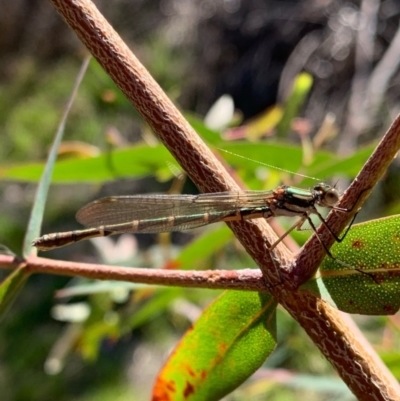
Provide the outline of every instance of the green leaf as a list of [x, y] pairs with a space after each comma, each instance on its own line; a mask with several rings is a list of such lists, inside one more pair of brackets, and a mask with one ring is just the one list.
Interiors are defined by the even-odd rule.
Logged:
[[[245, 142], [238, 141], [229, 143], [225, 142], [219, 144], [218, 148], [222, 150], [221, 154], [228, 163], [244, 172], [244, 178], [247, 184], [253, 179], [257, 169], [263, 168], [263, 163], [269, 164], [268, 169], [274, 170], [274, 168], [287, 170], [292, 172], [293, 176], [301, 168], [301, 174], [312, 176], [323, 181], [332, 176], [341, 174], [351, 177], [355, 176], [371, 154], [374, 148], [372, 145], [364, 148], [353, 155], [345, 158], [341, 158], [334, 154], [326, 151], [316, 151], [313, 156], [313, 162], [308, 166], [302, 166], [303, 156], [303, 149], [298, 146], [292, 146], [285, 143], [275, 142]], [[305, 178], [301, 183], [302, 186], [311, 186], [315, 184], [315, 180]], [[223, 152], [225, 150], [232, 153]]]
[[300, 109], [304, 103], [313, 83], [313, 79], [311, 75], [307, 73], [300, 73], [297, 77], [293, 85], [293, 90], [289, 98], [286, 103], [284, 110], [284, 113], [280, 122], [277, 127], [277, 137], [280, 138], [286, 137], [290, 131], [291, 125], [294, 118], [298, 116]]
[[149, 284], [143, 284], [127, 282], [107, 280], [101, 281], [82, 280], [82, 279], [74, 281], [74, 284], [57, 291], [55, 296], [58, 298], [70, 298], [78, 296], [85, 296], [95, 294], [107, 293], [111, 293], [115, 292], [119, 293], [127, 291], [138, 290], [145, 288], [149, 288]]
[[119, 326], [117, 320], [109, 319], [97, 319], [99, 320], [87, 322], [83, 331], [82, 329], [81, 335], [78, 340], [80, 353], [87, 361], [95, 361], [98, 357], [101, 347], [105, 339], [115, 341], [120, 338]]
[[[164, 146], [160, 145], [153, 147], [144, 144], [140, 144], [128, 148], [113, 150], [91, 158], [76, 158], [59, 161], [55, 163], [52, 182], [65, 184], [81, 182], [103, 182], [125, 177], [140, 177], [156, 174], [164, 179], [172, 176], [167, 163], [174, 163], [174, 159]], [[240, 169], [245, 180], [256, 188], [260, 188], [260, 180], [255, 177], [256, 170], [264, 167], [262, 163], [270, 164], [272, 171], [274, 167], [296, 172], [302, 165], [303, 153], [302, 148], [281, 143], [218, 142], [218, 148], [237, 154], [237, 155], [222, 152], [223, 157], [232, 165]], [[368, 147], [348, 158], [342, 159], [331, 153], [324, 151], [315, 152], [313, 163], [309, 166], [301, 170], [303, 174], [314, 176], [323, 180], [335, 174], [355, 175], [359, 169], [372, 152], [372, 147]], [[13, 166], [0, 166], [0, 179], [27, 182], [38, 182], [44, 168], [44, 163], [26, 163]], [[302, 185], [312, 185], [313, 181], [308, 179], [303, 181]]]
[[327, 159], [314, 164], [307, 170], [307, 174], [312, 175], [318, 177], [329, 177], [340, 174], [344, 174], [350, 177], [356, 176], [363, 165], [370, 156], [374, 150], [377, 144], [373, 144], [365, 147], [359, 150], [355, 153], [345, 158], [341, 158]]
[[211, 144], [215, 144], [220, 142], [221, 140], [221, 136], [220, 132], [211, 129], [205, 126], [204, 122], [194, 115], [189, 113], [185, 113], [185, 117], [192, 127], [202, 138], [205, 141], [210, 145]]
[[[390, 371], [395, 377], [399, 382], [400, 378], [400, 354], [398, 348], [393, 349], [394, 347], [386, 347], [382, 350], [380, 350], [379, 355], [382, 360], [387, 367]], [[394, 325], [393, 330], [397, 332], [397, 329]]]
[[400, 307], [400, 216], [394, 216], [364, 223], [353, 226], [342, 243], [335, 244], [331, 249], [333, 256], [348, 266], [339, 263], [326, 256], [315, 278], [301, 287], [304, 290], [311, 291], [331, 303], [340, 310], [350, 313], [369, 315], [388, 315], [396, 313]]
[[[299, 146], [295, 146], [280, 142], [247, 142], [238, 141], [234, 142], [224, 142], [217, 144], [217, 146], [225, 160], [231, 165], [244, 171], [249, 180], [253, 177], [257, 169], [263, 168], [263, 163], [267, 164], [268, 169], [275, 170], [273, 168], [287, 170], [295, 175], [297, 170], [301, 169], [301, 174], [307, 175], [323, 181], [332, 176], [342, 174], [351, 177], [355, 176], [374, 150], [375, 145], [370, 145], [345, 158], [340, 157], [335, 154], [325, 151], [316, 151], [313, 156], [313, 161], [307, 166], [302, 166], [303, 158], [303, 149]], [[302, 186], [311, 186], [315, 184], [315, 180], [304, 178], [301, 182]]]
[[0, 317], [3, 317], [8, 310], [14, 300], [15, 299], [26, 280], [29, 276], [29, 274], [23, 266], [16, 268], [11, 274], [9, 274], [6, 278], [0, 285]]
[[275, 128], [280, 121], [283, 115], [283, 111], [282, 107], [278, 105], [275, 105], [270, 107], [263, 112], [247, 122], [245, 124], [231, 130], [229, 133], [225, 134], [225, 137], [232, 138], [236, 136], [246, 138], [251, 141], [255, 141], [258, 140], [267, 134], [271, 132], [273, 128]]
[[125, 331], [129, 331], [144, 324], [150, 320], [154, 320], [160, 315], [164, 313], [169, 307], [171, 302], [183, 293], [183, 288], [163, 288], [155, 290], [154, 288], [149, 288], [147, 291], [147, 298], [140, 306], [125, 323]]
[[216, 229], [205, 232], [194, 240], [182, 250], [177, 258], [170, 263], [174, 268], [185, 270], [197, 270], [204, 265], [204, 261], [221, 249], [233, 238], [233, 232], [225, 225]]
[[173, 352], [157, 378], [153, 391], [153, 399], [162, 400], [208, 401], [219, 400], [238, 386], [260, 367], [276, 346], [276, 301], [268, 294], [261, 294], [249, 292], [227, 291], [220, 296], [203, 314], [191, 329], [186, 334]]
[[69, 113], [81, 82], [89, 65], [90, 57], [87, 57], [84, 61], [75, 83], [69, 100], [57, 130], [48, 158], [45, 168], [40, 174], [41, 178], [37, 189], [34, 203], [31, 212], [26, 233], [25, 235], [23, 247], [23, 256], [28, 256], [32, 251], [36, 253], [36, 248], [33, 248], [32, 241], [39, 236], [48, 192], [50, 186], [53, 169], [57, 156], [59, 147], [62, 140]]
[[[146, 175], [154, 174], [158, 170], [162, 168], [167, 169], [167, 161], [173, 162], [174, 160], [164, 146], [160, 145], [153, 147], [141, 144], [133, 147], [115, 150], [95, 157], [86, 159], [78, 158], [63, 160], [55, 163], [52, 179], [54, 183], [100, 182], [113, 180], [124, 177], [142, 177]], [[20, 165], [0, 168], [0, 179], [29, 182], [37, 182], [42, 174], [44, 166], [43, 163], [29, 163]]]
[[[292, 175], [302, 167], [303, 151], [301, 147], [288, 145], [287, 143], [271, 142], [254, 142], [237, 141], [233, 142], [224, 142], [218, 145], [222, 155], [229, 164], [239, 169], [243, 173], [246, 184], [254, 178], [255, 172], [260, 169], [265, 169], [263, 162], [267, 165], [266, 167], [272, 171], [282, 169], [292, 172]], [[329, 161], [335, 163], [339, 160], [337, 156], [332, 153], [324, 151], [319, 151], [315, 153], [313, 162], [308, 168]], [[307, 169], [302, 169], [301, 172], [308, 175]]]

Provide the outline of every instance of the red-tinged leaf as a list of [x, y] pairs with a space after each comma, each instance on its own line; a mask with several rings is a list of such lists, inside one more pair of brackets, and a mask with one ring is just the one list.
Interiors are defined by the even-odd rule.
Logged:
[[219, 400], [237, 387], [259, 368], [276, 346], [276, 301], [268, 294], [263, 294], [240, 291], [227, 291], [209, 306], [192, 328], [185, 335], [173, 352], [157, 378], [153, 391], [153, 401], [176, 401], [180, 400], [201, 401], [208, 401]]
[[331, 303], [340, 310], [350, 313], [370, 315], [388, 315], [396, 313], [400, 307], [400, 215], [372, 221], [353, 226], [342, 243], [336, 244], [330, 250], [335, 257], [349, 266], [345, 266], [328, 257], [325, 258], [318, 274], [315, 279], [304, 285], [302, 289], [311, 291]]

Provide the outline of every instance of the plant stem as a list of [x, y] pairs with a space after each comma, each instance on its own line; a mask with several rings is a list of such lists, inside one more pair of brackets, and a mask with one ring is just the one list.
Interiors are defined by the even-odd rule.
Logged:
[[6, 268], [15, 268], [23, 264], [27, 273], [44, 273], [75, 277], [77, 276], [97, 280], [112, 280], [155, 285], [172, 286], [178, 286], [194, 288], [223, 289], [258, 291], [261, 292], [266, 291], [265, 283], [260, 271], [256, 269], [228, 270], [205, 270], [201, 271], [133, 268], [114, 266], [60, 261], [32, 256], [22, 260], [12, 256], [0, 254], [0, 266]]

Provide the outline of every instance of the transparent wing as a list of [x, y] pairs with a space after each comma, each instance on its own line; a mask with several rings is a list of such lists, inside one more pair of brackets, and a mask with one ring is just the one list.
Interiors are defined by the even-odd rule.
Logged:
[[241, 192], [227, 192], [192, 195], [144, 195], [109, 197], [103, 198], [90, 203], [78, 211], [76, 217], [79, 222], [87, 227], [112, 226], [112, 231], [125, 232], [151, 232], [174, 231], [197, 227], [219, 221], [234, 215], [239, 211], [245, 209], [253, 209], [267, 206], [269, 201], [273, 196], [273, 191], [245, 191]]

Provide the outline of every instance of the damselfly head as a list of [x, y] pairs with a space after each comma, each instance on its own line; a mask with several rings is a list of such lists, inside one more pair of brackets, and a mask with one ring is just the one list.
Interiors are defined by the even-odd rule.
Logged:
[[323, 207], [333, 208], [332, 207], [338, 202], [340, 197], [339, 193], [337, 189], [329, 185], [324, 183], [321, 183], [314, 186], [313, 191], [315, 195], [317, 204]]

